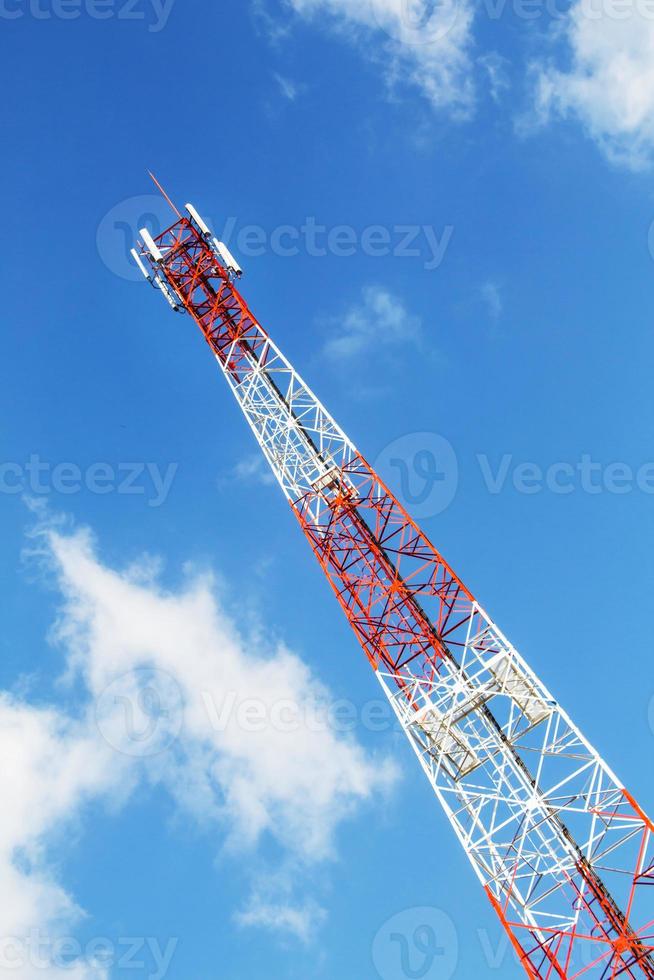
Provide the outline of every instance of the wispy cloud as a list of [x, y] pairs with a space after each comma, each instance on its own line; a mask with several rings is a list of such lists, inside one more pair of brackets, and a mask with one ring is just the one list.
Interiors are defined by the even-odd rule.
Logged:
[[108, 975], [106, 968], [96, 963], [80, 961], [68, 969], [53, 962], [45, 942], [37, 963], [20, 947], [34, 929], [54, 941], [76, 927], [84, 917], [82, 911], [57, 880], [54, 869], [47, 858], [47, 844], [53, 832], [70, 823], [80, 812], [86, 802], [128, 785], [128, 777], [121, 783], [124, 767], [122, 759], [115, 760], [108, 746], [101, 741], [86, 719], [79, 721], [56, 710], [29, 705], [4, 691], [0, 696], [0, 755], [2, 759], [2, 806], [0, 810], [0, 935], [14, 947], [6, 953], [19, 965], [21, 980], [54, 979], [72, 976], [79, 980], [104, 980]]
[[314, 899], [296, 896], [294, 873], [286, 869], [274, 871], [266, 867], [265, 872], [256, 877], [248, 906], [235, 915], [235, 920], [240, 926], [255, 927], [279, 933], [285, 933], [308, 945], [328, 917], [325, 911]]
[[416, 344], [421, 336], [421, 319], [408, 311], [403, 301], [381, 285], [370, 285], [364, 288], [361, 301], [354, 305], [341, 316], [330, 321], [330, 336], [323, 349], [325, 355], [332, 360], [344, 359], [360, 354], [364, 349], [375, 347], [379, 348], [393, 346], [399, 350], [403, 344]]
[[287, 933], [307, 944], [314, 936], [316, 931], [326, 918], [326, 912], [316, 902], [302, 903], [294, 906], [272, 902], [266, 902], [257, 896], [253, 896], [250, 906], [247, 910], [237, 914], [236, 921], [243, 926], [263, 928], [271, 931]]
[[507, 59], [496, 52], [490, 52], [479, 57], [476, 61], [485, 72], [488, 80], [489, 92], [494, 102], [499, 103], [503, 95], [511, 86], [508, 68], [509, 68], [509, 63]]
[[[278, 706], [297, 706], [299, 723], [331, 702], [331, 695], [298, 656], [233, 622], [218, 601], [210, 575], [195, 576], [173, 593], [157, 584], [157, 566], [148, 558], [123, 570], [108, 567], [97, 556], [90, 532], [67, 533], [47, 526], [39, 531], [40, 552], [63, 600], [54, 636], [64, 655], [72, 705], [38, 707], [15, 695], [0, 692], [0, 752], [3, 762], [0, 820], [0, 935], [24, 939], [37, 927], [54, 940], [74, 928], [83, 914], [58, 880], [48, 860], [51, 835], [82, 816], [87, 801], [104, 798], [114, 806], [144, 782], [165, 789], [188, 819], [185, 825], [190, 831], [194, 823], [220, 831], [225, 856], [238, 854], [243, 875], [263, 838], [273, 841], [287, 866], [308, 870], [333, 856], [337, 828], [365, 802], [390, 787], [396, 775], [389, 761], [370, 758], [352, 736], [342, 736], [325, 726], [305, 725], [300, 732], [273, 721]], [[240, 911], [243, 924], [273, 926], [273, 908], [278, 907], [280, 929], [306, 939], [322, 914], [309, 893], [296, 902], [291, 872], [264, 893], [256, 881], [249, 905]], [[78, 980], [107, 980], [104, 966], [82, 960], [63, 971], [54, 966], [20, 974], [26, 980], [71, 976]]]
[[219, 488], [223, 488], [235, 482], [250, 483], [265, 485], [271, 485], [275, 484], [275, 478], [267, 462], [261, 453], [257, 452], [248, 455], [239, 460], [233, 468], [225, 475], [220, 477], [218, 481]]
[[629, 5], [629, 9], [612, 12], [611, 4], [595, 9], [588, 0], [576, 0], [561, 31], [557, 31], [556, 40], [562, 39], [566, 49], [566, 60], [572, 65], [562, 70], [550, 63], [533, 66], [536, 82], [536, 106], [539, 122], [545, 122], [555, 114], [578, 119], [612, 162], [634, 169], [641, 169], [651, 164], [654, 151], [654, 20], [641, 14], [637, 4]]
[[284, 19], [270, 11], [268, 0], [251, 0], [250, 7], [255, 27], [272, 42], [277, 45], [291, 32], [291, 26], [288, 20]]
[[488, 280], [481, 285], [481, 298], [485, 306], [492, 321], [497, 322], [500, 318], [503, 312], [504, 306], [499, 284], [493, 280]]
[[445, 0], [435, 5], [428, 0], [286, 0], [275, 17], [259, 0], [255, 0], [260, 16], [267, 18], [273, 39], [277, 37], [284, 7], [290, 8], [299, 16], [322, 28], [334, 30], [382, 66], [388, 83], [392, 87], [407, 85], [420, 91], [434, 107], [462, 117], [468, 115], [474, 102], [473, 64], [470, 52], [473, 44], [472, 29], [475, 5], [469, 0]]
[[283, 97], [290, 102], [295, 102], [303, 90], [303, 86], [280, 74], [275, 72], [273, 76]]

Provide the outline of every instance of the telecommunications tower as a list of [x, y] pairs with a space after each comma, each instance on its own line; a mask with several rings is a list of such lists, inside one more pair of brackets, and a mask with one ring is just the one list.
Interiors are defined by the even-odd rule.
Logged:
[[654, 978], [654, 863], [651, 820], [382, 481], [261, 326], [236, 287], [242, 269], [225, 244], [217, 240], [194, 207], [188, 204], [166, 231], [154, 237], [144, 228], [132, 256], [148, 281], [162, 293], [173, 310], [188, 313], [199, 326], [366, 655], [458, 839], [530, 978]]

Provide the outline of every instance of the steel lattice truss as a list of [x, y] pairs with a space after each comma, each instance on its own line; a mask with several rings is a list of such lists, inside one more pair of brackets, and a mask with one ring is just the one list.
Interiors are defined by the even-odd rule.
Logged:
[[293, 509], [434, 790], [530, 977], [654, 978], [654, 864], [651, 841], [654, 825], [360, 454], [257, 321], [236, 288], [234, 269], [225, 263], [223, 248], [197, 220], [182, 217], [153, 243], [145, 234], [138, 260], [151, 282], [161, 288], [172, 306], [188, 311], [202, 330], [262, 450]]

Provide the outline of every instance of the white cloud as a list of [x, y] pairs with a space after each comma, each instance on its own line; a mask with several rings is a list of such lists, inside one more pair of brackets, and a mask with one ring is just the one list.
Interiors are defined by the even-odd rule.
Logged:
[[[471, 0], [443, 0], [435, 4], [429, 0], [301, 0], [284, 0], [297, 14], [323, 26], [326, 21], [351, 42], [358, 44], [383, 65], [390, 85], [407, 84], [422, 91], [433, 106], [464, 116], [469, 113], [474, 100], [471, 54], [474, 7]], [[370, 32], [377, 35], [382, 43], [374, 54], [371, 49]]]
[[251, 10], [255, 26], [272, 42], [276, 45], [285, 39], [290, 32], [292, 26], [287, 22], [283, 22], [279, 16], [276, 16], [269, 11], [268, 0], [251, 0]]
[[600, 6], [592, 0], [577, 0], [566, 21], [562, 33], [572, 63], [567, 70], [542, 65], [537, 68], [537, 108], [542, 121], [554, 113], [579, 119], [591, 137], [596, 140], [611, 161], [639, 170], [650, 162], [654, 148], [654, 19], [641, 14], [636, 3], [627, 7], [619, 0], [605, 0]]
[[414, 344], [419, 340], [421, 333], [421, 318], [409, 313], [404, 303], [383, 286], [371, 285], [364, 288], [361, 302], [356, 304], [340, 318], [331, 321], [331, 335], [324, 347], [324, 354], [333, 359], [347, 358], [358, 354], [366, 348], [392, 346], [399, 349], [402, 344]]
[[[99, 798], [123, 802], [140, 780], [164, 787], [187, 817], [221, 832], [225, 852], [248, 856], [267, 838], [300, 874], [333, 854], [338, 826], [363, 803], [389, 787], [396, 776], [389, 762], [370, 758], [352, 737], [342, 736], [325, 726], [307, 724], [332, 697], [298, 656], [263, 636], [250, 636], [227, 616], [216, 596], [212, 577], [197, 574], [176, 592], [164, 591], [156, 580], [157, 569], [150, 559], [119, 572], [98, 560], [89, 533], [66, 534], [46, 528], [41, 537], [64, 601], [54, 634], [66, 657], [68, 682], [81, 681], [86, 698], [78, 710], [36, 707], [7, 694], [0, 694], [0, 755], [3, 760], [3, 805], [0, 809], [0, 937], [23, 939], [36, 927], [53, 940], [75, 928], [82, 913], [58, 882], [48, 863], [49, 843], [70, 821], [82, 819], [86, 801]], [[243, 924], [271, 926], [276, 909], [280, 929], [306, 939], [322, 914], [310, 895], [296, 896], [297, 876], [286, 874], [275, 892], [273, 874], [266, 894], [255, 884], [250, 905], [239, 913]], [[105, 980], [105, 969], [80, 959], [73, 969], [41, 968], [32, 974], [27, 960], [21, 978], [73, 976], [76, 980]]]
[[302, 86], [288, 78], [276, 72], [273, 75], [281, 93], [285, 99], [291, 102], [295, 102], [299, 96], [302, 90]]
[[489, 92], [493, 101], [497, 103], [501, 101], [502, 96], [511, 86], [509, 71], [509, 64], [508, 59], [496, 52], [490, 52], [479, 57], [476, 61], [486, 73], [488, 81]]
[[277, 932], [286, 932], [305, 942], [309, 941], [313, 936], [316, 930], [326, 918], [325, 912], [314, 902], [298, 905], [287, 905], [273, 902], [269, 903], [256, 896], [251, 902], [249, 909], [237, 915], [236, 919], [239, 924], [246, 926], [263, 928]]
[[[46, 843], [53, 830], [70, 820], [89, 799], [105, 793], [116, 784], [125, 766], [84, 722], [75, 721], [54, 710], [32, 707], [4, 693], [0, 695], [0, 754], [2, 758], [2, 805], [0, 815], [0, 976], [20, 969], [22, 979], [74, 976], [80, 980], [95, 980], [107, 976], [104, 968], [80, 961], [72, 971], [47, 963], [47, 945], [76, 925], [83, 915], [72, 899], [57, 882], [46, 860]], [[39, 929], [45, 941], [45, 951], [27, 949], [26, 939], [34, 929]]]
[[504, 306], [499, 284], [491, 280], [487, 280], [481, 287], [481, 298], [485, 305], [492, 320], [496, 322], [500, 317], [503, 311]]
[[[387, 783], [389, 771], [372, 763], [355, 743], [340, 739], [328, 730], [287, 731], [266, 722], [276, 705], [301, 705], [317, 714], [329, 694], [300, 659], [280, 644], [271, 646], [264, 637], [246, 638], [217, 604], [213, 580], [205, 575], [192, 579], [181, 593], [164, 593], [153, 580], [147, 585], [103, 566], [95, 556], [87, 536], [67, 538], [52, 535], [52, 547], [60, 569], [60, 585], [67, 599], [63, 621], [63, 636], [77, 666], [95, 699], [120, 675], [150, 666], [171, 676], [180, 687], [184, 709], [183, 728], [160, 770], [155, 764], [156, 777], [166, 784], [182, 805], [200, 818], [222, 820], [234, 846], [253, 845], [266, 832], [304, 859], [321, 859], [329, 855], [336, 827], [353, 805]], [[235, 708], [245, 700], [251, 708], [241, 716]]]
[[247, 908], [238, 913], [236, 917], [237, 923], [243, 926], [256, 927], [270, 931], [286, 933], [305, 943], [310, 942], [326, 919], [326, 912], [311, 898], [298, 899], [294, 894], [293, 873], [286, 869], [275, 871], [267, 868], [264, 874], [259, 874], [254, 884], [253, 891]]
[[226, 479], [218, 482], [223, 485], [232, 481], [243, 482], [250, 482], [259, 483], [265, 485], [271, 485], [275, 483], [275, 478], [269, 466], [260, 451], [246, 456], [239, 460]]

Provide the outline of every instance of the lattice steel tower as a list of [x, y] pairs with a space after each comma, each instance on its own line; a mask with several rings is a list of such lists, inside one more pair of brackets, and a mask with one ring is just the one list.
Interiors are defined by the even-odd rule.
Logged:
[[217, 240], [192, 205], [155, 239], [144, 229], [133, 257], [144, 274], [175, 310], [189, 313], [199, 326], [336, 595], [424, 771], [530, 978], [654, 978], [654, 859], [652, 855], [652, 823], [634, 799], [343, 432], [256, 319], [235, 285], [242, 271], [226, 246]]

